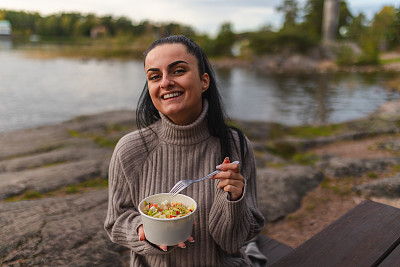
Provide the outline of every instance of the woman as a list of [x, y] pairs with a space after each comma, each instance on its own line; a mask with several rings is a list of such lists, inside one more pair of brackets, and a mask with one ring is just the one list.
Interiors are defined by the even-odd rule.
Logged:
[[[144, 63], [147, 80], [137, 108], [137, 120], [139, 129], [121, 138], [116, 147], [111, 160], [109, 175], [109, 204], [105, 228], [111, 240], [131, 249], [131, 266], [245, 266], [250, 264], [243, 252], [242, 245], [259, 233], [264, 224], [264, 219], [257, 207], [255, 160], [250, 142], [240, 131], [230, 128], [226, 125], [220, 97], [212, 69], [203, 51], [191, 40], [184, 36], [171, 36], [156, 41], [146, 50]], [[222, 171], [210, 179], [192, 185], [181, 192], [193, 198], [199, 204], [192, 235], [187, 242], [173, 247], [159, 246], [146, 241], [140, 215], [137, 209], [139, 202], [147, 196], [159, 193], [169, 192], [175, 183], [182, 179], [193, 179], [201, 177], [215, 170], [216, 166]], [[230, 159], [240, 161], [240, 165], [230, 163]]]

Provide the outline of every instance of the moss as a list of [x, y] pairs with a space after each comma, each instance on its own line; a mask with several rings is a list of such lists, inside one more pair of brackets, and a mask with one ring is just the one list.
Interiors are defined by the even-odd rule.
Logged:
[[69, 161], [65, 161], [66, 160], [62, 161], [56, 161], [51, 163], [45, 164], [40, 166], [40, 168], [47, 168], [56, 166], [64, 164], [68, 162]]
[[305, 165], [314, 165], [319, 159], [320, 158], [316, 155], [312, 153], [298, 153], [294, 155], [292, 161], [298, 164]]
[[67, 130], [68, 134], [73, 137], [76, 138], [80, 137], [81, 135], [78, 131], [74, 130]]
[[129, 126], [116, 123], [111, 123], [106, 126], [106, 132], [109, 133], [125, 131], [130, 129], [132, 127], [129, 127]]
[[272, 140], [279, 139], [290, 134], [290, 129], [292, 128], [276, 123], [272, 123], [269, 125], [268, 138], [268, 139]]
[[3, 201], [12, 202], [24, 200], [38, 199], [40, 198], [53, 197], [58, 195], [73, 194], [81, 193], [95, 189], [96, 190], [106, 189], [108, 186], [108, 179], [100, 177], [93, 179], [89, 180], [73, 185], [66, 186], [50, 192], [42, 193], [36, 192], [38, 191], [29, 190], [20, 195], [8, 198]]
[[341, 196], [348, 195], [352, 193], [352, 189], [354, 182], [354, 178], [350, 177], [346, 178], [342, 178], [338, 179], [325, 178], [322, 182], [321, 187]]
[[65, 193], [68, 194], [74, 194], [79, 193], [79, 190], [77, 186], [76, 185], [72, 185], [65, 188]]
[[80, 133], [79, 131], [73, 130], [67, 130], [68, 134], [73, 137], [76, 138], [84, 138], [89, 139], [93, 141], [101, 147], [114, 147], [117, 143], [119, 139], [120, 138], [105, 136], [107, 135], [98, 135], [91, 133]]
[[282, 169], [287, 166], [289, 165], [289, 163], [285, 163], [281, 162], [282, 163], [267, 162], [266, 165], [266, 167], [271, 168], [278, 169]]
[[21, 201], [26, 200], [39, 199], [43, 197], [43, 193], [42, 195], [40, 192], [33, 190], [27, 190], [22, 194], [18, 196], [11, 197], [4, 200], [4, 201], [9, 202]]
[[271, 153], [275, 155], [279, 156], [285, 159], [291, 159], [297, 152], [297, 148], [293, 145], [287, 142], [281, 141], [277, 141], [279, 142], [275, 142], [269, 145], [267, 145], [267, 150]]
[[396, 165], [398, 164], [392, 166], [393, 171], [398, 172], [400, 172], [400, 165]]
[[368, 172], [367, 174], [367, 178], [368, 177], [372, 179], [375, 179], [379, 176], [374, 172]]
[[330, 125], [310, 126], [299, 126], [291, 127], [288, 134], [295, 137], [304, 138], [308, 138], [323, 137], [330, 136], [341, 133], [345, 130], [345, 124], [328, 124]]

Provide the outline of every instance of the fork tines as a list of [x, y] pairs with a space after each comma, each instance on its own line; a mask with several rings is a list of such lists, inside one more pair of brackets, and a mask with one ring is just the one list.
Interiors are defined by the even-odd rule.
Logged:
[[175, 195], [179, 192], [184, 189], [184, 184], [180, 182], [181, 183], [178, 183], [172, 188], [170, 192], [173, 196]]

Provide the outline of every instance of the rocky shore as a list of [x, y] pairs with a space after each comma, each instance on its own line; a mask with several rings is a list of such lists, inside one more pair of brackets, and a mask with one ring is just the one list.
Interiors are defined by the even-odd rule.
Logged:
[[[126, 248], [111, 243], [103, 229], [107, 203], [106, 184], [108, 165], [114, 145], [121, 136], [135, 129], [135, 115], [133, 111], [125, 110], [80, 117], [57, 125], [0, 133], [0, 266], [127, 266], [129, 255]], [[280, 232], [282, 224], [307, 205], [304, 201], [317, 190], [329, 190], [334, 195], [336, 185], [340, 185], [337, 196], [347, 198], [365, 198], [376, 197], [394, 200], [400, 198], [400, 100], [387, 103], [367, 117], [342, 124], [338, 129], [333, 127], [329, 134], [305, 136], [295, 134], [306, 129], [297, 129], [271, 123], [249, 122], [234, 122], [237, 127], [243, 129], [254, 145], [258, 171], [258, 192], [259, 206], [267, 221], [265, 233]], [[272, 234], [274, 238], [295, 247], [286, 236]], [[347, 147], [352, 147], [352, 153], [343, 154]], [[342, 181], [346, 181], [347, 191], [343, 192]], [[361, 151], [356, 157], [354, 151]], [[319, 127], [309, 127], [314, 130]]]

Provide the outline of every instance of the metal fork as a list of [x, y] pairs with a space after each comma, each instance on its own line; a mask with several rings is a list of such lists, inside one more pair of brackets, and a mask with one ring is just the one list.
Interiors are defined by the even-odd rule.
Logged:
[[[174, 196], [189, 186], [194, 183], [199, 182], [211, 177], [220, 172], [222, 172], [221, 170], [217, 170], [199, 179], [195, 180], [191, 180], [187, 179], [188, 180], [182, 180], [176, 183], [169, 193], [173, 195], [171, 196]], [[239, 161], [235, 161], [231, 163], [239, 164]]]

